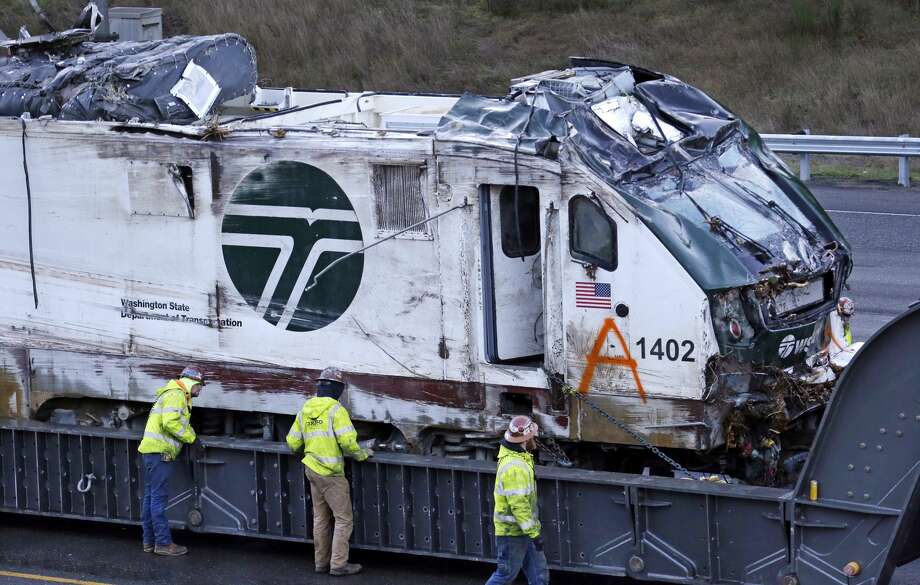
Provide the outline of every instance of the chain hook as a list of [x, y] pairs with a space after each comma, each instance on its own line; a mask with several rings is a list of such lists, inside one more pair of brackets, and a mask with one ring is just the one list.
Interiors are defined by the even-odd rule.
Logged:
[[81, 478], [76, 487], [77, 491], [81, 493], [85, 493], [89, 492], [92, 487], [93, 481], [97, 477], [92, 473], [88, 473], [90, 474], [86, 474]]

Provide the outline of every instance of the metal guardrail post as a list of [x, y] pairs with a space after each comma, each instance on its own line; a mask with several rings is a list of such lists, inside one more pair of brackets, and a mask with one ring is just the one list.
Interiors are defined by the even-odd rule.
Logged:
[[[810, 181], [811, 175], [811, 153], [802, 153], [800, 157], [800, 178], [802, 182], [806, 182]], [[801, 131], [806, 135], [810, 135], [810, 129], [805, 128]]]
[[898, 184], [906, 187], [910, 187], [910, 157], [920, 157], [920, 138], [912, 138], [906, 134], [894, 137], [812, 135], [805, 129], [797, 134], [765, 134], [761, 135], [766, 145], [775, 152], [794, 154], [800, 156], [800, 176], [803, 182], [811, 179], [811, 155], [889, 156], [898, 158]]
[[109, 6], [109, 0], [95, 0], [97, 6], [103, 18], [102, 22], [96, 33], [102, 37], [107, 37], [110, 35]]

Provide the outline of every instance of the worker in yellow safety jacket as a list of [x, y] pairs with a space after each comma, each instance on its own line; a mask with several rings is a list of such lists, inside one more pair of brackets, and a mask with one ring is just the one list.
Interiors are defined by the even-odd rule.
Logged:
[[157, 391], [157, 398], [151, 409], [138, 451], [143, 455], [145, 488], [142, 510], [143, 550], [164, 556], [179, 556], [187, 553], [187, 548], [172, 542], [166, 511], [169, 498], [169, 481], [183, 444], [193, 444], [196, 440], [196, 434], [190, 423], [192, 398], [198, 396], [204, 384], [204, 377], [200, 369], [193, 367], [186, 367], [177, 379], [172, 380]]
[[344, 474], [346, 454], [361, 462], [373, 454], [372, 450], [362, 448], [357, 442], [357, 433], [348, 413], [339, 401], [345, 389], [345, 380], [342, 372], [336, 368], [325, 368], [316, 381], [316, 396], [306, 401], [298, 413], [286, 439], [291, 450], [296, 453], [303, 449], [305, 472], [310, 484], [313, 507], [315, 572], [338, 576], [351, 575], [361, 571], [361, 565], [349, 563], [349, 540], [354, 526], [349, 484]]
[[497, 472], [494, 490], [495, 507], [493, 517], [496, 538], [497, 558], [498, 567], [485, 585], [506, 585], [513, 582], [523, 567], [529, 585], [547, 585], [550, 581], [541, 533], [533, 456], [530, 452], [536, 450], [536, 440], [539, 430], [537, 424], [526, 416], [516, 416], [510, 422], [499, 447]]

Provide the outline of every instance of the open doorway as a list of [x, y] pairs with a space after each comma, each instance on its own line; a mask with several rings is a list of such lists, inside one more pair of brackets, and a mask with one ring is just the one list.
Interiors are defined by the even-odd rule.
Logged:
[[484, 325], [486, 358], [490, 363], [508, 363], [538, 366], [543, 362], [544, 344], [540, 193], [536, 187], [520, 185], [484, 185], [480, 188]]

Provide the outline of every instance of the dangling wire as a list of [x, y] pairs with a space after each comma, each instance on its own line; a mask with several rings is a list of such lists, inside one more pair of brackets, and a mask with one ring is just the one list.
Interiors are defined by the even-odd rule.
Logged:
[[[515, 145], [513, 158], [514, 176], [513, 206], [514, 208], [513, 212], [515, 227], [518, 253], [521, 253], [521, 258], [522, 262], [527, 262], [523, 252], [524, 249], [522, 239], [519, 212], [519, 179], [518, 158], [519, 148], [522, 140], [528, 129], [534, 113], [535, 107], [536, 93], [529, 104], [530, 108], [525, 124], [518, 136]], [[526, 104], [526, 92], [524, 98]]]
[[379, 240], [373, 242], [336, 259], [319, 272], [313, 276], [308, 287], [307, 285], [301, 294], [301, 297], [318, 285], [318, 279], [337, 265], [352, 257], [378, 245], [390, 240], [408, 231], [414, 230], [418, 227], [456, 210], [464, 208], [470, 205], [465, 198], [463, 202], [427, 218], [414, 223], [406, 227]]
[[26, 123], [25, 119], [21, 118], [22, 132], [22, 157], [25, 180], [27, 198], [28, 218], [28, 237], [30, 268], [32, 284], [34, 304], [35, 308], [38, 309], [38, 300], [34, 258], [32, 219], [32, 205], [30, 179], [29, 175], [26, 150]]

